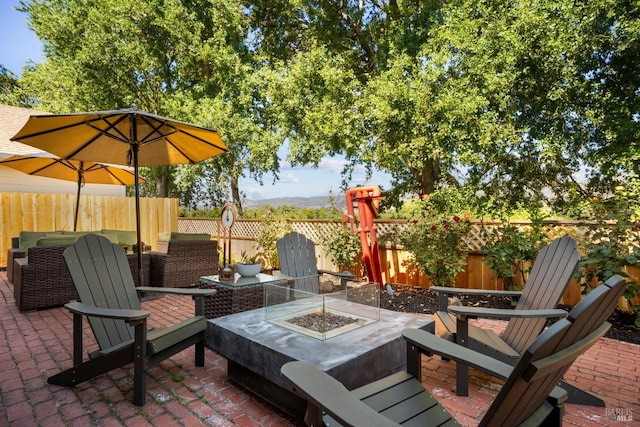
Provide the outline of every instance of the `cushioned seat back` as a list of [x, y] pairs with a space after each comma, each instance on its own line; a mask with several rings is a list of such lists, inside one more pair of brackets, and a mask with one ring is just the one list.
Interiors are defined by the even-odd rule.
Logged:
[[112, 243], [117, 243], [123, 245], [127, 245], [131, 247], [136, 244], [137, 240], [135, 231], [125, 230], [103, 229], [99, 233], [110, 236], [109, 238]]
[[73, 244], [77, 238], [76, 236], [54, 235], [47, 235], [37, 240], [36, 245], [37, 247], [50, 246], [68, 246]]
[[[64, 251], [64, 258], [81, 301], [85, 304], [102, 308], [137, 309], [141, 308], [126, 254], [123, 248], [116, 244], [112, 244], [106, 237], [89, 234], [77, 239], [74, 244]], [[89, 322], [101, 349], [112, 347], [133, 338], [133, 329], [122, 320], [104, 319], [89, 317]]]
[[51, 235], [62, 234], [60, 232], [51, 231], [47, 232], [21, 231], [19, 237], [19, 248], [23, 249], [28, 252], [28, 249], [37, 245], [37, 241], [41, 238]]
[[183, 233], [173, 232], [172, 231], [170, 240], [211, 240], [211, 235], [204, 233]]

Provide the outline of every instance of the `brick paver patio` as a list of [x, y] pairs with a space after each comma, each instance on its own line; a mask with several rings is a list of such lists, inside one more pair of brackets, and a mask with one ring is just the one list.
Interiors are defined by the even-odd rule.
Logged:
[[[15, 426], [206, 426], [296, 426], [296, 422], [267, 403], [231, 382], [226, 375], [226, 360], [210, 350], [206, 350], [206, 367], [194, 367], [193, 349], [185, 350], [149, 371], [147, 403], [142, 409], [131, 404], [132, 384], [131, 368], [119, 369], [70, 389], [46, 384], [47, 377], [71, 365], [72, 356], [71, 315], [63, 308], [21, 313], [17, 309], [5, 272], [0, 272], [0, 425]], [[607, 403], [607, 409], [576, 405], [567, 405], [564, 425], [593, 426], [640, 425], [640, 346], [604, 338], [577, 361], [565, 378], [603, 397]], [[423, 357], [424, 384], [463, 425], [476, 425], [500, 387], [500, 381], [472, 370], [469, 398], [455, 396], [455, 363], [443, 362], [438, 357]], [[152, 312], [152, 326], [161, 326], [193, 313], [193, 301], [184, 297], [164, 297], [143, 303], [143, 308]], [[92, 343], [92, 334], [87, 328], [85, 342]], [[499, 322], [486, 322], [489, 326], [500, 328]]]

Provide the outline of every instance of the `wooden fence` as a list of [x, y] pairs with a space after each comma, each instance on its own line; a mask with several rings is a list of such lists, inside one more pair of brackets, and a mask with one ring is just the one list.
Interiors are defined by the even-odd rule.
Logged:
[[[76, 195], [64, 194], [0, 193], [0, 266], [6, 266], [7, 249], [11, 247], [11, 238], [18, 236], [21, 231], [73, 230], [74, 213], [76, 200]], [[116, 196], [82, 195], [80, 200], [77, 231], [97, 231], [104, 229], [136, 230], [135, 214], [135, 201], [133, 197]], [[144, 243], [154, 246], [159, 232], [178, 231], [178, 200], [167, 198], [140, 198], [141, 224], [141, 236]]]
[[[502, 282], [494, 278], [492, 272], [485, 264], [481, 251], [484, 246], [487, 234], [502, 224], [494, 221], [472, 221], [472, 228], [467, 238], [469, 245], [473, 252], [468, 256], [466, 270], [456, 277], [456, 286], [483, 289], [503, 289]], [[384, 282], [424, 286], [428, 287], [430, 283], [423, 273], [407, 267], [406, 262], [409, 254], [400, 246], [392, 242], [385, 244], [381, 244], [379, 252]], [[299, 220], [289, 222], [292, 229], [305, 235], [316, 243], [317, 264], [319, 269], [335, 270], [335, 266], [323, 252], [323, 247], [317, 243], [321, 241], [321, 236], [331, 231], [337, 224], [324, 220]], [[243, 250], [252, 255], [258, 250], [254, 240], [260, 234], [261, 220], [239, 220], [233, 225], [231, 251], [233, 259], [238, 259]], [[584, 253], [584, 236], [586, 229], [584, 222], [572, 221], [546, 221], [544, 225], [546, 233], [552, 238], [569, 235], [576, 239], [580, 248]], [[222, 243], [222, 233], [220, 222], [214, 219], [178, 218], [178, 228], [180, 232], [209, 233]], [[378, 236], [392, 236], [409, 224], [404, 220], [375, 221]], [[564, 303], [573, 305], [580, 300], [580, 287], [574, 279], [563, 299]], [[531, 226], [529, 221], [511, 223], [521, 227]]]
[[[67, 194], [0, 193], [0, 266], [5, 266], [7, 250], [11, 245], [11, 238], [19, 235], [20, 231], [72, 230], [75, 196]], [[208, 233], [222, 244], [222, 230], [218, 219], [178, 218], [178, 199], [141, 198], [141, 214], [142, 240], [154, 249], [159, 233], [175, 231], [197, 233]], [[109, 229], [135, 230], [135, 198], [127, 197], [86, 195], [81, 197], [78, 225], [78, 231], [97, 231], [104, 228]], [[456, 278], [456, 286], [484, 289], [503, 289], [502, 283], [494, 278], [481, 253], [486, 233], [501, 225], [497, 222], [483, 222], [475, 221], [467, 238], [473, 252], [469, 255], [466, 270]], [[429, 280], [419, 271], [408, 268], [406, 264], [408, 253], [400, 246], [391, 242], [380, 246], [380, 259], [385, 283], [395, 283], [429, 287]], [[243, 251], [251, 255], [258, 250], [254, 241], [260, 234], [262, 223], [258, 220], [239, 220], [233, 225], [231, 251], [233, 259], [239, 259]], [[292, 229], [301, 233], [318, 243], [323, 235], [335, 230], [336, 224], [326, 220], [298, 220], [289, 222]], [[553, 238], [567, 234], [577, 239], [580, 248], [584, 244], [585, 224], [577, 221], [546, 221], [544, 225], [549, 236]], [[375, 221], [378, 236], [393, 235], [408, 225], [404, 220]], [[322, 246], [317, 244], [316, 248], [318, 269], [336, 270], [331, 261], [324, 253]], [[574, 280], [565, 295], [564, 303], [575, 304], [580, 300], [580, 288]], [[526, 228], [531, 223], [525, 222], [511, 223]]]

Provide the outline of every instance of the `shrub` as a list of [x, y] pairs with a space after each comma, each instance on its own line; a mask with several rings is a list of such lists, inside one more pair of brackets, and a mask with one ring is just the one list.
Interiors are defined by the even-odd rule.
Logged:
[[434, 284], [445, 286], [452, 286], [456, 275], [464, 270], [467, 260], [469, 249], [466, 238], [470, 229], [469, 214], [452, 214], [448, 212], [438, 212], [431, 210], [428, 202], [423, 202], [424, 209], [412, 218], [409, 222], [409, 227], [404, 231], [400, 233], [399, 240], [404, 247], [411, 255], [408, 261], [410, 266], [420, 269]]

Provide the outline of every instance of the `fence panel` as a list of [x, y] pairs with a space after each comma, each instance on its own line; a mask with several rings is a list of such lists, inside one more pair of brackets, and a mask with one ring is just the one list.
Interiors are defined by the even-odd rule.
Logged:
[[[6, 266], [7, 249], [11, 247], [11, 238], [19, 236], [20, 231], [36, 231], [73, 230], [74, 213], [76, 200], [75, 195], [63, 194], [7, 193], [3, 191], [0, 195], [0, 266]], [[135, 199], [131, 197], [117, 196], [82, 195], [79, 206], [77, 231], [97, 231], [105, 229], [136, 230], [135, 213]], [[154, 247], [159, 232], [178, 231], [178, 200], [173, 198], [141, 198], [141, 239]]]
[[[502, 282], [494, 278], [490, 269], [485, 265], [482, 250], [486, 243], [486, 238], [503, 224], [496, 221], [472, 221], [472, 228], [466, 240], [472, 250], [467, 260], [465, 271], [456, 277], [456, 286], [483, 289], [503, 289]], [[406, 261], [409, 255], [402, 247], [394, 242], [380, 241], [380, 258], [384, 283], [393, 283], [415, 285], [429, 287], [430, 283], [424, 274], [407, 266]], [[292, 229], [304, 234], [316, 243], [317, 264], [320, 269], [336, 270], [329, 258], [324, 255], [320, 237], [329, 231], [336, 224], [325, 220], [301, 220], [290, 222]], [[253, 253], [257, 251], [254, 239], [260, 235], [261, 220], [239, 220], [233, 225], [231, 249], [233, 259], [239, 259], [241, 252]], [[576, 239], [582, 252], [587, 223], [579, 221], [545, 221], [544, 225], [546, 233], [553, 239], [568, 234]], [[178, 227], [181, 232], [206, 232], [215, 236], [222, 243], [221, 229], [218, 219], [199, 219], [179, 218]], [[375, 220], [376, 234], [382, 238], [395, 235], [409, 225], [406, 220]], [[576, 281], [572, 280], [562, 302], [572, 305], [580, 300], [580, 288]], [[527, 221], [517, 221], [510, 224], [525, 228], [532, 224]], [[520, 284], [521, 280], [516, 279], [516, 283]]]

